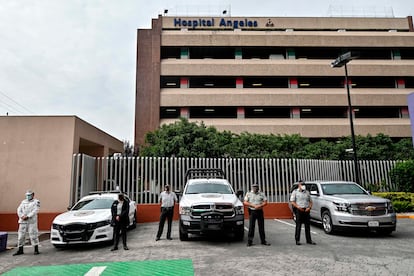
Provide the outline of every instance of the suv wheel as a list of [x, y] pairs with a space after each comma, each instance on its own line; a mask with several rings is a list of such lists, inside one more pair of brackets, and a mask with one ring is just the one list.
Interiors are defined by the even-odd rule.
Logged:
[[393, 229], [378, 229], [377, 231], [379, 234], [388, 236], [389, 235], [393, 232]]
[[329, 211], [324, 211], [322, 214], [322, 221], [323, 229], [326, 234], [333, 234], [334, 230], [334, 228], [332, 222], [331, 216]]

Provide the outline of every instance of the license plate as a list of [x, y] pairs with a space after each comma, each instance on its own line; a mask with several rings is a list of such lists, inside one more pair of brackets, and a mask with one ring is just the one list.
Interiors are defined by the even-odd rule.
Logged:
[[369, 221], [368, 224], [369, 227], [379, 227], [379, 222], [377, 221]]
[[220, 228], [220, 225], [214, 224], [210, 224], [209, 226], [208, 224], [208, 229], [217, 230], [221, 229]]

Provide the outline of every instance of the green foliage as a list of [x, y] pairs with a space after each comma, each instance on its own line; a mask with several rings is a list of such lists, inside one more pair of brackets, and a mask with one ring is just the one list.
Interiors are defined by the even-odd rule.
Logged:
[[414, 160], [410, 160], [398, 163], [397, 163], [395, 167], [390, 171], [390, 177], [392, 182], [395, 183], [398, 188], [399, 191], [408, 192], [414, 192]]
[[383, 198], [385, 198], [390, 199], [392, 202], [394, 210], [399, 213], [404, 212], [410, 212], [414, 211], [414, 193], [398, 192], [381, 192], [377, 193], [372, 194]]
[[414, 205], [409, 202], [405, 201], [394, 201], [392, 202], [394, 210], [398, 213], [409, 212], [413, 211], [414, 209], [413, 210]]
[[199, 125], [192, 123], [185, 119], [181, 119], [181, 120], [172, 124], [164, 124], [157, 131], [147, 133], [146, 138], [146, 142], [148, 146], [141, 148], [141, 156], [164, 156], [187, 157], [221, 157], [223, 149], [225, 149], [227, 144], [230, 142], [231, 134], [227, 132], [220, 133], [213, 127], [206, 127], [203, 123]]
[[[321, 140], [313, 142], [297, 134], [290, 135], [254, 134], [244, 132], [239, 134], [235, 134], [228, 131], [220, 132], [214, 127], [207, 127], [202, 123], [191, 123], [186, 119], [182, 118], [173, 124], [163, 125], [156, 131], [147, 133], [146, 138], [146, 145], [141, 148], [139, 152], [141, 156], [173, 156], [177, 157], [242, 158], [290, 158], [332, 160], [352, 160], [354, 155], [345, 150], [352, 148], [352, 141], [350, 137], [345, 137], [335, 140]], [[403, 160], [414, 159], [414, 149], [410, 138], [402, 139], [396, 143], [388, 136], [381, 133], [376, 136], [356, 136], [357, 154], [359, 160]]]

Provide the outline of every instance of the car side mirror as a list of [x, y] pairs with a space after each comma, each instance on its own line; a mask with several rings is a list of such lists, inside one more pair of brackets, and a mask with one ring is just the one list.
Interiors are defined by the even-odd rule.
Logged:
[[236, 196], [241, 200], [242, 200], [244, 192], [243, 194], [243, 190], [239, 190], [236, 192]]
[[315, 196], [319, 196], [319, 193], [316, 191], [310, 191], [310, 194]]
[[174, 193], [176, 194], [177, 198], [177, 202], [181, 201], [180, 200], [181, 195], [182, 197], [182, 192], [179, 190], [175, 190]]

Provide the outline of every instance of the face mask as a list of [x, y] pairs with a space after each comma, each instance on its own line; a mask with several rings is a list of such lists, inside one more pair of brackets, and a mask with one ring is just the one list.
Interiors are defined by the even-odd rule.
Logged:
[[305, 191], [306, 190], [306, 186], [304, 185], [302, 185], [301, 188], [302, 191]]
[[30, 201], [31, 200], [33, 199], [33, 195], [26, 195], [26, 199]]

